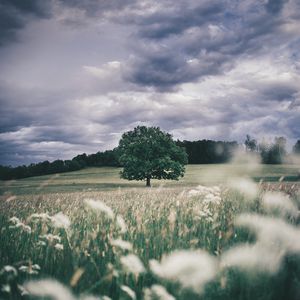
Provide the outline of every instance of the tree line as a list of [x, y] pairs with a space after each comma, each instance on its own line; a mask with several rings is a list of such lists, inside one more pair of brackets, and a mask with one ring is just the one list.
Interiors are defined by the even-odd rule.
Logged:
[[116, 149], [112, 150], [109, 150], [88, 155], [84, 153], [76, 156], [71, 160], [56, 160], [52, 162], [45, 161], [38, 163], [33, 163], [29, 165], [24, 165], [16, 167], [6, 166], [0, 166], [0, 180], [4, 180], [17, 179], [35, 176], [46, 175], [66, 172], [75, 171], [89, 167], [115, 166], [119, 166]]
[[[280, 164], [287, 161], [287, 153], [286, 146], [287, 140], [283, 137], [275, 137], [273, 142], [267, 142], [263, 139], [260, 143], [254, 138], [247, 134], [244, 144], [247, 152], [251, 152], [258, 153], [261, 158], [261, 162], [264, 164]], [[294, 155], [300, 155], [300, 140], [298, 140], [294, 146], [292, 151]]]
[[[123, 166], [119, 159], [119, 152], [117, 147], [115, 149], [88, 155], [84, 153], [77, 156], [70, 160], [56, 160], [52, 162], [46, 161], [16, 167], [6, 166], [0, 166], [0, 180], [18, 179], [27, 177], [45, 175], [74, 171], [90, 167], [102, 167], [104, 166], [119, 167]], [[234, 153], [240, 146], [236, 141], [229, 142], [225, 141], [202, 140], [194, 141], [183, 141], [177, 140], [175, 144], [185, 149], [188, 159], [188, 164], [202, 164], [225, 163], [231, 160]], [[262, 164], [279, 164], [283, 162], [287, 154], [286, 147], [286, 139], [282, 137], [275, 138], [274, 143], [267, 143], [263, 141], [258, 144], [257, 140], [247, 135], [244, 145], [247, 152], [257, 152], [261, 157]], [[293, 153], [300, 155], [300, 141], [299, 139], [293, 148]]]

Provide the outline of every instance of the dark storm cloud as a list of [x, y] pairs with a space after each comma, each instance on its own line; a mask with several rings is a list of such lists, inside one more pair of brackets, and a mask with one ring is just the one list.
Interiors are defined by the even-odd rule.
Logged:
[[[128, 74], [127, 79], [141, 86], [150, 86], [155, 88], [169, 90], [182, 83], [197, 80], [201, 77], [223, 72], [227, 66], [235, 63], [237, 57], [245, 55], [256, 55], [260, 52], [268, 51], [272, 46], [277, 47], [281, 39], [284, 43], [285, 35], [281, 33], [281, 27], [287, 20], [279, 15], [283, 8], [286, 1], [269, 1], [265, 7], [260, 3], [242, 2], [234, 1], [230, 4], [226, 1], [212, 1], [199, 3], [192, 1], [185, 3], [178, 1], [171, 6], [167, 3], [152, 13], [136, 13], [136, 17], [132, 16], [128, 21], [137, 24], [137, 34], [141, 39], [135, 44], [134, 57], [128, 64]], [[243, 5], [248, 5], [245, 12]], [[195, 64], [190, 63], [192, 58]]]
[[0, 43], [4, 44], [18, 33], [19, 43], [7, 43], [7, 47], [0, 47], [0, 164], [18, 164], [57, 159], [69, 159], [81, 152], [93, 153], [115, 147], [122, 133], [140, 124], [159, 126], [179, 139], [195, 140], [204, 138], [243, 141], [247, 132], [260, 140], [265, 135], [275, 136], [284, 135], [293, 141], [299, 137], [300, 91], [299, 37], [300, 15], [299, 1], [248, 1], [230, 0], [210, 1], [96, 0], [0, 1], [0, 10], [2, 26]]
[[125, 7], [135, 2], [135, 0], [82, 0], [57, 0], [57, 2], [63, 6], [70, 8], [74, 8], [75, 7], [79, 9], [84, 11], [88, 16], [93, 17], [98, 16], [105, 13], [109, 11], [117, 11], [121, 10]]
[[155, 51], [148, 52], [148, 50], [145, 51], [142, 56], [133, 58], [126, 67], [127, 75], [126, 79], [143, 86], [151, 86], [160, 91], [164, 91], [171, 90], [179, 84], [187, 82], [192, 82], [198, 79], [200, 76], [216, 74], [227, 62], [222, 54], [218, 53], [200, 53], [196, 59], [189, 59], [176, 51], [162, 48]]
[[51, 7], [48, 1], [28, 0], [25, 1], [21, 0], [1, 0], [0, 5], [0, 46], [11, 40], [16, 39], [16, 32], [25, 26], [29, 19], [42, 18], [46, 18], [50, 17], [51, 13]]
[[280, 101], [293, 100], [298, 91], [296, 87], [294, 87], [289, 84], [274, 84], [274, 85], [263, 87], [263, 90], [261, 91], [264, 96], [266, 100], [276, 101]]
[[224, 4], [220, 1], [202, 1], [199, 3], [188, 3], [179, 1], [175, 3], [168, 3], [162, 10], [144, 17], [138, 17], [133, 20], [139, 27], [139, 35], [144, 38], [157, 39], [165, 38], [171, 35], [177, 35], [183, 33], [186, 29], [197, 26], [201, 26], [208, 22], [216, 22], [218, 17], [224, 11]]
[[284, 5], [288, 0], [268, 0], [267, 5], [266, 3], [266, 8], [268, 12], [273, 14], [277, 14], [282, 10]]
[[[45, 19], [57, 16], [72, 9], [76, 9], [84, 13], [84, 19], [93, 18], [103, 18], [103, 15], [108, 12], [118, 11], [134, 2], [134, 0], [56, 0], [0, 0], [0, 46], [5, 45], [6, 43], [17, 39], [17, 33], [31, 21], [39, 19]], [[65, 24], [76, 24], [83, 25], [82, 18], [65, 16], [61, 21]]]

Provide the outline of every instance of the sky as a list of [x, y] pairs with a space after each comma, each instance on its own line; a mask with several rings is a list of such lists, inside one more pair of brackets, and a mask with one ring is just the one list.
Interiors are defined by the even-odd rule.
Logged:
[[132, 0], [0, 0], [0, 164], [13, 166], [48, 160], [69, 159], [80, 153], [94, 153], [116, 147], [123, 132], [131, 130], [138, 125], [157, 126], [173, 135], [174, 139], [189, 140], [211, 139], [243, 142], [247, 133], [259, 140], [271, 141], [277, 136], [286, 136], [290, 149], [300, 137], [300, 0]]

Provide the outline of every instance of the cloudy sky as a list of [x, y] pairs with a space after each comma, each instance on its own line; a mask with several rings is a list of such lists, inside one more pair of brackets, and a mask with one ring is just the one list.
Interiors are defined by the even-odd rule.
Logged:
[[9, 165], [26, 164], [45, 160], [68, 159], [80, 153], [93, 153], [115, 147], [122, 133], [140, 124], [160, 126], [164, 130], [173, 134], [174, 138], [190, 140], [209, 139], [244, 141], [246, 133], [260, 139], [272, 139], [276, 136], [285, 136], [292, 146], [300, 136], [300, 0], [294, 0], [84, 0], [0, 0], [0, 164]]

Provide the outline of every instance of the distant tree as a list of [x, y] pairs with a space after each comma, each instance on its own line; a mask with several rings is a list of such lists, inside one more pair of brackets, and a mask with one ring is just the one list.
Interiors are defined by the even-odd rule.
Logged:
[[263, 142], [259, 145], [259, 150], [262, 160], [263, 163], [268, 164], [279, 164], [283, 163], [284, 160], [286, 155], [286, 139], [283, 137], [275, 137], [274, 143], [270, 144]]
[[293, 153], [297, 155], [300, 155], [300, 140], [297, 140], [296, 144], [293, 146]]
[[64, 161], [60, 160], [56, 160], [52, 162], [49, 167], [49, 173], [51, 174], [56, 173], [60, 173], [65, 171], [65, 166]]
[[259, 143], [258, 148], [259, 153], [261, 157], [261, 161], [263, 164], [267, 164], [270, 163], [269, 160], [269, 155], [270, 145], [263, 140], [263, 141]]
[[251, 135], [246, 135], [246, 139], [244, 143], [246, 148], [246, 151], [250, 152], [254, 152], [257, 151], [258, 146], [257, 143], [256, 139], [252, 139], [250, 136]]
[[146, 180], [146, 186], [151, 186], [150, 179], [165, 179], [178, 180], [178, 178], [184, 176], [185, 168], [185, 164], [187, 164], [187, 155], [184, 148], [177, 146], [173, 140], [171, 135], [160, 130], [160, 127], [155, 127], [137, 126], [133, 131], [129, 131], [123, 134], [118, 146], [119, 160], [123, 168], [120, 174], [122, 178], [130, 180]]
[[86, 153], [85, 153], [78, 155], [71, 160], [75, 160], [80, 166], [82, 168], [86, 167], [87, 163], [87, 157]]
[[234, 153], [238, 147], [238, 143], [234, 141], [232, 142], [219, 141], [207, 140], [189, 141], [183, 140], [185, 141], [176, 141], [176, 144], [180, 146], [185, 148], [188, 156], [188, 164], [202, 164], [223, 163], [228, 162], [232, 157]]
[[275, 141], [271, 148], [270, 154], [272, 163], [279, 164], [283, 163], [284, 159], [286, 155], [286, 139], [283, 137], [275, 137]]

